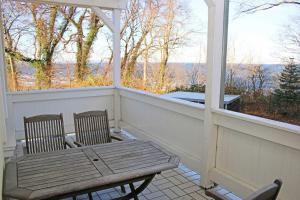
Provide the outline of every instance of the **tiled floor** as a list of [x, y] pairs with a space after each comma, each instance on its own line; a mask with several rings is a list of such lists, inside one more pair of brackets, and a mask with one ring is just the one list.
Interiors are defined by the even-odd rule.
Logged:
[[[176, 169], [163, 172], [161, 175], [157, 175], [151, 183], [139, 196], [139, 200], [211, 200], [212, 198], [208, 197], [204, 194], [204, 190], [200, 186], [200, 175], [193, 171], [188, 168], [181, 163], [177, 169]], [[110, 200], [119, 197], [123, 195], [120, 188], [114, 188], [92, 193], [93, 200]], [[220, 192], [226, 195], [228, 199], [235, 200], [241, 200], [240, 198], [224, 189], [220, 187]], [[77, 197], [78, 200], [88, 200], [87, 195], [82, 195]], [[128, 184], [125, 189], [128, 193], [130, 190]], [[135, 185], [138, 186], [139, 182]]]

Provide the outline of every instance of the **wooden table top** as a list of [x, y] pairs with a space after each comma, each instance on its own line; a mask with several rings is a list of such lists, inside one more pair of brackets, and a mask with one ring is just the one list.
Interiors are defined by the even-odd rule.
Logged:
[[151, 142], [134, 140], [120, 142], [75, 148], [52, 152], [29, 155], [26, 155], [15, 160], [8, 162], [6, 166], [4, 186], [4, 195], [19, 199], [44, 199], [89, 189], [118, 183], [124, 181], [156, 173], [177, 167], [179, 163], [179, 158]]

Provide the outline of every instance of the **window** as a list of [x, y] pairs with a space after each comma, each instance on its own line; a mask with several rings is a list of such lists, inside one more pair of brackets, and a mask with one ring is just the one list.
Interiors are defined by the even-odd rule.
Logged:
[[[36, 90], [56, 88], [74, 88], [92, 86], [106, 86], [112, 84], [111, 75], [112, 49], [111, 51], [111, 35], [110, 31], [91, 9], [69, 6], [53, 5], [5, 0], [2, 2], [3, 24], [5, 47], [5, 55], [7, 71], [7, 86], [9, 91], [32, 90]], [[105, 11], [109, 16], [109, 11]]]
[[207, 29], [207, 7], [204, 1], [194, 0], [179, 0], [145, 1], [147, 0], [138, 1], [130, 0], [128, 7], [122, 18], [122, 39], [121, 43], [122, 49], [122, 82], [123, 86], [130, 87], [158, 94], [162, 94], [179, 91], [204, 92], [205, 88], [206, 72], [206, 51]]
[[244, 113], [290, 123], [300, 125], [300, 42], [300, 7], [292, 1], [286, 2], [280, 2], [278, 6], [274, 6], [274, 1], [259, 0], [257, 1], [240, 0], [236, 1], [229, 1], [229, 15], [228, 34], [227, 57], [225, 84], [225, 95], [237, 95], [239, 102], [239, 106], [231, 109]]

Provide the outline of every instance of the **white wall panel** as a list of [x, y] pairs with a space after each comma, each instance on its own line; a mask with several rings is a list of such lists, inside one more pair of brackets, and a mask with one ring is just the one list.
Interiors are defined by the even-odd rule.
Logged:
[[[270, 183], [277, 178], [281, 178], [283, 181], [283, 187], [280, 193], [280, 198], [286, 200], [296, 200], [300, 199], [300, 192], [299, 188], [300, 182], [300, 150], [283, 145], [250, 135], [234, 130], [220, 126], [218, 132], [218, 138], [217, 157], [216, 168], [224, 173], [228, 176], [240, 181], [253, 188], [258, 188]], [[288, 137], [290, 133], [282, 131], [282, 134], [284, 134]], [[234, 185], [227, 185], [229, 188], [234, 190]], [[298, 138], [298, 142], [300, 142], [300, 135], [296, 135]], [[241, 193], [241, 191], [236, 191], [237, 193]], [[247, 194], [241, 194], [244, 196]]]
[[24, 132], [23, 117], [25, 116], [29, 117], [30, 116], [44, 114], [56, 114], [63, 113], [64, 119], [65, 129], [66, 133], [74, 131], [73, 116], [73, 112], [82, 112], [92, 110], [101, 110], [108, 109], [109, 119], [113, 121], [113, 89], [108, 87], [106, 88], [80, 89], [62, 90], [43, 92], [35, 92], [13, 93], [8, 95], [9, 107], [9, 112], [12, 113], [10, 120], [13, 122], [14, 130], [16, 134], [16, 138], [20, 139], [24, 138]]
[[[195, 170], [200, 171], [201, 161], [201, 145], [203, 142], [203, 121], [201, 117], [204, 111], [199, 104], [194, 107], [170, 100], [169, 102], [155, 95], [148, 95], [142, 92], [136, 92], [127, 90], [125, 91], [121, 91], [121, 98], [122, 128], [129, 131], [139, 138], [149, 139], [154, 141], [167, 148], [171, 151], [179, 155], [184, 163]], [[189, 112], [199, 113], [199, 115], [190, 116]], [[189, 111], [184, 114], [183, 115], [182, 110]]]

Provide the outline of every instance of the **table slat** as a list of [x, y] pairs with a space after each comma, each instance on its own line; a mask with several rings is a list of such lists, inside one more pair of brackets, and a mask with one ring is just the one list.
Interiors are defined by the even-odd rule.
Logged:
[[42, 199], [51, 198], [93, 188], [100, 188], [109, 185], [117, 184], [124, 181], [149, 175], [177, 167], [179, 163], [178, 157], [172, 154], [155, 144], [150, 142], [135, 140], [125, 141], [84, 147], [53, 152], [41, 153], [33, 155], [26, 155], [8, 163], [5, 174], [4, 195], [15, 198], [24, 199]]

